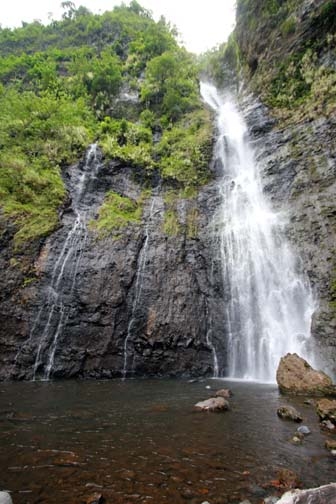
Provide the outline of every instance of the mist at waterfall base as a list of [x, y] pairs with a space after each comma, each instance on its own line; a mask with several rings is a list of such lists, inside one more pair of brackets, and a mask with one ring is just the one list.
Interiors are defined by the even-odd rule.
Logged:
[[217, 388], [222, 386], [222, 381], [211, 380], [193, 383], [180, 380], [138, 380], [82, 381], [69, 380], [65, 381], [1, 382], [0, 435], [1, 450], [0, 458], [1, 489], [11, 491], [14, 504], [45, 502], [49, 504], [91, 502], [92, 494], [102, 494], [107, 504], [145, 503], [180, 504], [187, 502], [198, 504], [206, 500], [212, 504], [235, 504], [247, 498], [253, 504], [260, 504], [263, 495], [277, 495], [277, 489], [269, 485], [280, 469], [287, 468], [296, 472], [305, 487], [314, 487], [334, 480], [334, 458], [324, 447], [325, 435], [320, 430], [314, 409], [304, 404], [304, 398], [291, 398], [291, 403], [301, 411], [312, 432], [300, 447], [290, 444], [297, 425], [278, 419], [276, 409], [284, 403], [275, 386], [240, 382], [226, 383], [233, 391], [231, 410], [223, 414], [207, 414], [193, 412], [192, 406], [199, 400], [207, 397], [206, 385]]
[[[215, 147], [214, 162], [221, 165], [222, 174], [219, 184], [222, 203], [214, 224], [216, 241], [222, 267], [224, 285], [230, 286], [226, 310], [223, 314], [223, 338], [227, 339], [227, 351], [228, 359], [225, 374], [232, 378], [270, 382], [274, 382], [276, 371], [280, 358], [289, 352], [298, 354], [314, 364], [310, 334], [311, 318], [315, 307], [313, 297], [307, 279], [298, 272], [298, 263], [285, 236], [283, 217], [274, 211], [264, 196], [255, 156], [249, 141], [247, 127], [232, 98], [228, 95], [223, 98], [212, 84], [202, 82], [201, 93], [204, 100], [216, 114], [218, 138]], [[215, 376], [221, 376], [224, 370], [218, 369], [216, 347], [212, 342]]]

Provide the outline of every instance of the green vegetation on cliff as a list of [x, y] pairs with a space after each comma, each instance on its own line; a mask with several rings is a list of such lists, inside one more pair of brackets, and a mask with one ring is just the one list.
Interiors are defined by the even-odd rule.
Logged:
[[336, 74], [333, 62], [336, 57], [336, 5], [334, 1], [327, 0], [312, 4], [303, 1], [285, 0], [269, 0], [262, 2], [251, 0], [239, 0], [237, 4], [237, 26], [235, 32], [241, 55], [245, 76], [250, 80], [252, 88], [259, 94], [265, 103], [271, 107], [277, 117], [286, 121], [287, 119], [299, 121], [303, 119], [312, 119], [319, 114], [330, 116], [336, 112]]
[[300, 0], [237, 0], [237, 24], [227, 43], [205, 55], [202, 62], [203, 68], [219, 85], [230, 86], [242, 79], [270, 107], [274, 115], [285, 122], [289, 120], [297, 122], [306, 119], [310, 120], [320, 114], [329, 117], [336, 113], [336, 73], [335, 69], [336, 51], [336, 3], [332, 0], [327, 0], [311, 3]]
[[[58, 226], [58, 214], [66, 195], [61, 175], [62, 168], [80, 159], [91, 142], [97, 140], [106, 157], [139, 167], [148, 172], [156, 168], [168, 184], [177, 184], [181, 188], [196, 187], [207, 181], [207, 165], [211, 155], [211, 120], [199, 97], [197, 67], [195, 59], [177, 44], [174, 29], [162, 18], [156, 23], [149, 13], [133, 0], [128, 8], [124, 4], [100, 15], [95, 15], [83, 7], [76, 8], [71, 2], [64, 2], [65, 11], [62, 19], [44, 26], [38, 22], [24, 23], [20, 29], [0, 29], [0, 167], [2, 175], [0, 179], [1, 212], [16, 224], [15, 244], [20, 247], [26, 241], [47, 235]], [[130, 94], [136, 98], [131, 112], [120, 108], [122, 97]], [[97, 226], [110, 225], [103, 214], [112, 204], [108, 195]]]
[[106, 196], [104, 202], [99, 211], [99, 215], [97, 220], [91, 221], [90, 228], [98, 232], [98, 237], [101, 238], [111, 234], [125, 227], [129, 224], [139, 223], [141, 221], [142, 211], [142, 200], [136, 201], [124, 196], [121, 196], [111, 190]]

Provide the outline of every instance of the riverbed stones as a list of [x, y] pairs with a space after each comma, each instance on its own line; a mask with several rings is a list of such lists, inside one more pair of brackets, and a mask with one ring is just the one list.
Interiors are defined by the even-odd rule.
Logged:
[[9, 493], [8, 492], [0, 491], [0, 504], [13, 504], [13, 502]]
[[332, 451], [336, 450], [336, 439], [329, 439], [325, 441], [325, 446], [328, 450]]
[[332, 504], [336, 502], [336, 483], [331, 483], [317, 488], [304, 490], [300, 490], [296, 489], [285, 493], [277, 503], [278, 504]]
[[296, 395], [304, 394], [311, 395], [322, 395], [331, 393], [333, 386], [331, 378], [322, 371], [318, 371], [312, 368], [308, 362], [296, 354], [288, 354], [281, 358], [277, 371], [276, 377], [279, 388], [282, 393]]
[[206, 400], [196, 403], [194, 407], [196, 411], [205, 411], [214, 412], [225, 411], [229, 409], [229, 404], [227, 400], [222, 397], [213, 397], [215, 398], [210, 398]]
[[276, 504], [278, 502], [279, 498], [276, 496], [268, 496], [270, 497], [266, 497], [263, 501], [263, 504]]
[[301, 422], [303, 419], [301, 415], [296, 408], [295, 408], [291, 406], [283, 406], [278, 408], [277, 413], [277, 414], [280, 418], [288, 420], [292, 420], [296, 422]]
[[231, 390], [223, 388], [224, 389], [217, 390], [215, 394], [216, 397], [222, 397], [226, 399], [229, 399], [233, 394]]
[[292, 438], [290, 441], [291, 443], [295, 445], [299, 445], [302, 444], [304, 437], [304, 436], [298, 433], [296, 433]]
[[100, 493], [92, 493], [86, 500], [86, 504], [102, 504], [104, 500], [103, 497], [104, 496]]
[[278, 471], [277, 475], [279, 482], [280, 486], [286, 489], [290, 489], [297, 488], [301, 486], [301, 482], [296, 472], [286, 468], [283, 468]]
[[297, 427], [297, 432], [305, 436], [309, 436], [307, 435], [311, 434], [311, 431], [308, 426], [304, 425]]
[[322, 429], [327, 431], [334, 432], [335, 432], [336, 426], [329, 420], [323, 420], [320, 425]]
[[319, 416], [321, 420], [328, 420], [334, 424], [336, 424], [336, 400], [332, 399], [323, 398], [317, 402], [316, 409]]

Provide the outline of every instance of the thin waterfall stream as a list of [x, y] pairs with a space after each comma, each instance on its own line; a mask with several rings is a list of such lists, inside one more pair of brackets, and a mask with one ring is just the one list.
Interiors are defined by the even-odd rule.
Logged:
[[141, 299], [143, 287], [143, 278], [146, 266], [147, 254], [149, 244], [150, 232], [151, 231], [150, 227], [152, 223], [156, 202], [156, 196], [153, 196], [150, 206], [148, 219], [147, 220], [144, 233], [144, 241], [139, 255], [137, 272], [136, 275], [135, 289], [134, 300], [132, 306], [131, 316], [128, 324], [126, 337], [124, 341], [123, 356], [123, 365], [122, 376], [125, 380], [129, 371], [129, 341], [133, 334], [133, 331], [136, 320], [136, 311], [139, 305]]
[[[43, 326], [41, 336], [37, 338], [37, 346], [33, 371], [33, 380], [39, 379], [48, 380], [52, 373], [58, 341], [66, 323], [71, 309], [70, 303], [73, 298], [77, 274], [87, 239], [87, 222], [90, 216], [88, 207], [83, 202], [87, 190], [92, 182], [96, 178], [100, 165], [97, 144], [92, 144], [87, 151], [84, 163], [79, 176], [75, 181], [73, 190], [72, 209], [74, 219], [68, 230], [62, 247], [56, 259], [51, 272], [51, 277], [48, 288], [48, 295], [46, 301], [40, 309], [34, 322], [29, 339], [29, 344], [36, 336], [35, 332]], [[15, 366], [21, 353], [20, 350], [15, 359]]]
[[[221, 96], [213, 85], [202, 82], [201, 87], [202, 98], [216, 114], [218, 136], [214, 153], [214, 161], [220, 163], [223, 171], [219, 186], [222, 202], [216, 223], [224, 283], [230, 285], [226, 311], [223, 315], [223, 338], [226, 338], [227, 356], [226, 368], [217, 370], [214, 375], [250, 380], [273, 381], [280, 358], [288, 352], [295, 352], [313, 363], [310, 333], [311, 318], [316, 305], [307, 279], [298, 270], [298, 263], [285, 236], [285, 222], [283, 216], [272, 209], [264, 194], [255, 155], [249, 142], [247, 127], [231, 96]], [[214, 348], [212, 341], [210, 347]]]

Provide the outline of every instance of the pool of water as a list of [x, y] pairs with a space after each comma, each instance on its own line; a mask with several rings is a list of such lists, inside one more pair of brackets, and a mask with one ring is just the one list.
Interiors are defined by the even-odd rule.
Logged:
[[[280, 396], [275, 386], [249, 383], [212, 380], [191, 383], [180, 380], [116, 380], [112, 381], [73, 381], [0, 383], [0, 490], [11, 491], [14, 504], [33, 503], [87, 503], [95, 492], [103, 495], [107, 504], [131, 503], [174, 504], [186, 503], [197, 504], [207, 501], [211, 504], [237, 503], [247, 497], [253, 503], [260, 503], [262, 494], [276, 495], [276, 489], [269, 485], [281, 468], [291, 469], [299, 475], [304, 487], [312, 487], [335, 480], [335, 460], [324, 447], [325, 435], [320, 431], [314, 407], [304, 404], [303, 398], [290, 400]], [[231, 411], [223, 413], [198, 413], [193, 411], [193, 404], [211, 395], [208, 386], [215, 390], [224, 386], [233, 389], [234, 397], [230, 400]], [[289, 442], [298, 424], [281, 420], [275, 414], [279, 405], [288, 403], [296, 406], [304, 416], [304, 423], [313, 431], [299, 447]]]

